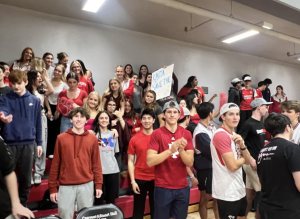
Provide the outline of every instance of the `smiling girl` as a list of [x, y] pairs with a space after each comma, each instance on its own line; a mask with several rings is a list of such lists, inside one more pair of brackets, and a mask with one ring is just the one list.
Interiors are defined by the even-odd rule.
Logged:
[[[35, 171], [34, 178], [32, 182], [32, 184], [40, 184], [41, 182], [41, 177], [43, 176], [45, 169], [46, 154], [47, 146], [47, 118], [45, 114], [44, 105], [45, 96], [51, 95], [53, 92], [53, 88], [48, 78], [46, 69], [43, 69], [42, 73], [39, 72], [35, 70], [32, 70], [27, 73], [28, 79], [28, 84], [26, 85], [26, 89], [32, 94], [36, 96], [40, 101], [41, 106], [42, 110], [41, 116], [43, 117], [41, 118], [42, 124], [42, 141], [43, 139], [42, 146], [42, 155], [35, 160]], [[47, 90], [41, 89], [42, 84], [43, 80], [46, 84], [47, 88]]]
[[47, 156], [52, 160], [53, 156], [56, 140], [58, 135], [60, 134], [61, 116], [53, 118], [57, 107], [57, 102], [59, 93], [64, 90], [69, 88], [69, 87], [66, 83], [65, 73], [65, 69], [63, 65], [57, 65], [54, 70], [53, 75], [53, 76], [50, 81], [51, 84], [54, 90], [52, 94], [47, 97], [46, 96], [45, 103], [47, 100], [49, 104], [48, 113], [47, 111], [48, 123], [48, 137], [47, 152]]
[[73, 61], [70, 66], [70, 69], [75, 73], [76, 73], [79, 79], [79, 81], [78, 88], [82, 90], [86, 91], [87, 94], [92, 93], [90, 92], [94, 91], [93, 85], [91, 81], [88, 77], [84, 75], [81, 64], [77, 61]]
[[154, 91], [150, 90], [148, 91], [147, 91], [143, 100], [143, 110], [147, 108], [150, 109], [152, 109], [154, 111], [156, 116], [155, 121], [153, 125], [153, 130], [157, 129], [160, 127], [164, 126], [163, 116], [163, 112], [161, 107], [156, 103], [156, 94]]
[[124, 92], [124, 96], [129, 99], [133, 99], [132, 98], [133, 93], [134, 85], [130, 78], [125, 74], [124, 69], [120, 64], [116, 69], [115, 71], [116, 75], [122, 86], [123, 92]]
[[48, 52], [46, 52], [43, 56], [43, 60], [46, 65], [46, 69], [49, 77], [51, 79], [53, 77], [54, 67], [52, 66], [53, 62], [53, 58], [54, 58], [52, 54]]
[[16, 60], [12, 65], [10, 69], [10, 71], [18, 69], [19, 70], [27, 72], [29, 71], [31, 66], [30, 67], [31, 61], [35, 56], [32, 48], [28, 47], [27, 46], [22, 52], [20, 59]]
[[99, 198], [95, 198], [95, 205], [102, 205], [104, 200], [106, 201], [106, 204], [111, 204], [109, 203], [115, 204], [115, 200], [118, 196], [119, 188], [119, 176], [120, 170], [116, 159], [115, 154], [119, 152], [119, 144], [118, 139], [114, 139], [113, 134], [111, 130], [111, 120], [108, 111], [100, 111], [95, 118], [93, 125], [93, 129], [98, 139], [102, 169], [103, 177], [103, 183], [102, 187], [103, 195]]
[[125, 113], [123, 118], [130, 124], [132, 125], [132, 131], [131, 133], [132, 137], [136, 134], [142, 130], [142, 125], [141, 120], [139, 114], [135, 113], [133, 106], [133, 102], [132, 101], [127, 99], [126, 101], [125, 99]]
[[94, 129], [93, 128], [93, 123], [95, 118], [99, 112], [103, 110], [102, 108], [101, 99], [101, 98], [98, 92], [94, 91], [89, 94], [87, 101], [84, 106], [89, 112], [90, 116], [90, 118], [87, 122], [85, 126], [85, 129], [90, 130]]

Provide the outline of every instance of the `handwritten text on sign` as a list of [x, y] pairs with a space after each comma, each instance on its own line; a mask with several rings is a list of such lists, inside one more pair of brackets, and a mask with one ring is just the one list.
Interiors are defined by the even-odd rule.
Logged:
[[162, 99], [162, 98], [170, 96], [172, 84], [172, 77], [174, 66], [174, 64], [171, 65], [165, 68], [162, 68], [153, 73], [152, 72], [152, 77], [151, 90], [155, 91], [157, 96], [156, 95], [156, 100]]

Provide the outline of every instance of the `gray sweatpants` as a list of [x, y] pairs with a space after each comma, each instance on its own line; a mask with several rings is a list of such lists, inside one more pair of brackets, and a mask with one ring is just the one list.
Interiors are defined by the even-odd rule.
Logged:
[[37, 157], [36, 156], [35, 163], [35, 174], [42, 176], [44, 175], [46, 158], [47, 146], [48, 133], [47, 130], [47, 116], [46, 118], [45, 114], [42, 114], [41, 120], [42, 122], [42, 142], [43, 140], [41, 147], [42, 145], [42, 150], [43, 150], [42, 154], [39, 158]]
[[93, 206], [94, 196], [94, 182], [92, 181], [87, 183], [79, 185], [71, 185], [65, 186], [61, 185], [59, 186], [58, 199], [58, 216], [64, 219], [73, 219], [73, 217], [75, 209], [75, 202], [77, 202], [77, 211], [78, 211], [85, 207], [89, 207]]

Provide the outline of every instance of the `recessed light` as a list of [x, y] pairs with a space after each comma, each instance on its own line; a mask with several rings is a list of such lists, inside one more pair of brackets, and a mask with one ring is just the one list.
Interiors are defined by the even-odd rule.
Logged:
[[103, 4], [106, 1], [104, 0], [86, 0], [85, 4], [83, 6], [82, 10], [96, 13]]
[[265, 22], [260, 22], [258, 25], [266, 29], [273, 29], [273, 24]]
[[229, 36], [225, 37], [221, 39], [222, 42], [227, 43], [229, 44], [246, 38], [257, 34], [259, 33], [259, 31], [253, 30], [244, 30], [239, 32], [238, 32]]

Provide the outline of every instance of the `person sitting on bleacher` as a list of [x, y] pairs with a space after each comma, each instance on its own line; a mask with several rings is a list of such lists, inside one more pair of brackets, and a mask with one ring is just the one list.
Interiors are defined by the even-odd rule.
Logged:
[[[78, 211], [85, 207], [89, 207], [93, 206], [94, 183], [96, 190], [96, 197], [100, 198], [102, 194], [102, 188], [103, 180], [102, 171], [98, 141], [95, 135], [83, 128], [89, 118], [89, 113], [84, 107], [79, 107], [74, 109], [69, 113], [69, 117], [73, 125], [73, 129], [69, 129], [64, 133], [58, 135], [55, 148], [54, 156], [49, 177], [49, 189], [51, 202], [58, 203], [58, 213], [61, 218], [66, 219], [73, 219], [74, 211], [74, 203], [77, 202], [77, 211]], [[59, 182], [59, 193], [56, 189]]]

